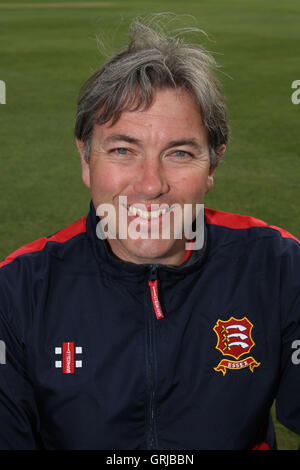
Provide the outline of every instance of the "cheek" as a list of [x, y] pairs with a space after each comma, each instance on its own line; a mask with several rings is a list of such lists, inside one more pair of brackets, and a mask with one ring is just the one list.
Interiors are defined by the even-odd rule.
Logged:
[[100, 198], [103, 199], [99, 202], [106, 202], [122, 192], [128, 183], [129, 178], [126, 171], [122, 170], [114, 165], [108, 165], [101, 163], [91, 168], [91, 186], [92, 194], [98, 199]]
[[181, 193], [182, 198], [188, 202], [200, 202], [200, 201], [205, 193], [206, 189], [207, 177], [203, 175], [189, 175], [191, 176], [184, 177], [177, 181], [175, 185], [177, 194]]

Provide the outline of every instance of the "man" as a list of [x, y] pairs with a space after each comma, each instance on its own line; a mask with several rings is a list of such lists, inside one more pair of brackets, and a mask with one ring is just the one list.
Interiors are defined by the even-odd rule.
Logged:
[[[300, 434], [299, 394], [300, 382], [295, 354], [300, 334], [300, 243], [287, 232], [250, 217], [205, 210], [204, 243], [197, 247], [184, 229], [187, 208], [192, 208], [193, 228], [198, 219], [198, 207], [213, 184], [213, 174], [226, 148], [228, 133], [225, 104], [213, 72], [214, 60], [203, 50], [167, 36], [137, 22], [132, 25], [130, 45], [110, 60], [87, 81], [80, 94], [75, 131], [77, 144], [81, 157], [83, 182], [91, 191], [92, 200], [89, 215], [50, 237], [40, 239], [16, 251], [2, 263], [0, 271], [0, 331], [5, 350], [5, 360], [0, 369], [0, 447], [7, 449], [238, 449], [269, 448], [275, 445], [269, 418], [270, 408], [275, 397], [279, 421]], [[168, 221], [169, 237], [163, 237], [164, 221]]]

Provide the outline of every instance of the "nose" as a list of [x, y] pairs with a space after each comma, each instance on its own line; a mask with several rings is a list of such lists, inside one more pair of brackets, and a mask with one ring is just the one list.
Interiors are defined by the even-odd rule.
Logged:
[[141, 199], [149, 200], [153, 200], [157, 198], [161, 195], [167, 193], [169, 190], [169, 185], [167, 181], [165, 173], [160, 162], [144, 161], [139, 168], [136, 179], [133, 186], [134, 191], [138, 194]]

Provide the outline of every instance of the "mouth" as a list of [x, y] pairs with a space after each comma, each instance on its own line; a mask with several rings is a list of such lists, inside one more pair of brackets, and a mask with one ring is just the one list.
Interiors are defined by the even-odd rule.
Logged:
[[[120, 219], [122, 224], [126, 223], [128, 230], [128, 237], [134, 239], [143, 238], [157, 240], [163, 239], [168, 240], [173, 239], [173, 235], [178, 233], [179, 235], [182, 230], [183, 219], [182, 218], [181, 207], [177, 202], [170, 205], [166, 203], [144, 204], [136, 202], [137, 203], [124, 203], [119, 205], [121, 211], [118, 215], [122, 215]], [[123, 225], [123, 230], [127, 230], [126, 229]]]
[[145, 220], [155, 219], [160, 217], [164, 215], [171, 210], [172, 206], [170, 207], [165, 208], [161, 208], [154, 210], [151, 209], [149, 210], [142, 209], [133, 205], [129, 206], [131, 207], [127, 207], [128, 213], [130, 215], [139, 217]]

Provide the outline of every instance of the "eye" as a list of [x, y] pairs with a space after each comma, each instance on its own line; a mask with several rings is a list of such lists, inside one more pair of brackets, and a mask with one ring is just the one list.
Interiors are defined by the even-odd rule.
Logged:
[[175, 156], [184, 157], [187, 155], [188, 155], [187, 152], [180, 150], [173, 152], [177, 155]]
[[117, 148], [113, 149], [110, 151], [119, 155], [127, 155], [129, 151], [127, 150], [129, 149], [122, 147]]
[[177, 150], [173, 152], [173, 155], [177, 156], [175, 157], [185, 158], [189, 158], [193, 156], [192, 154], [186, 151], [182, 150]]

